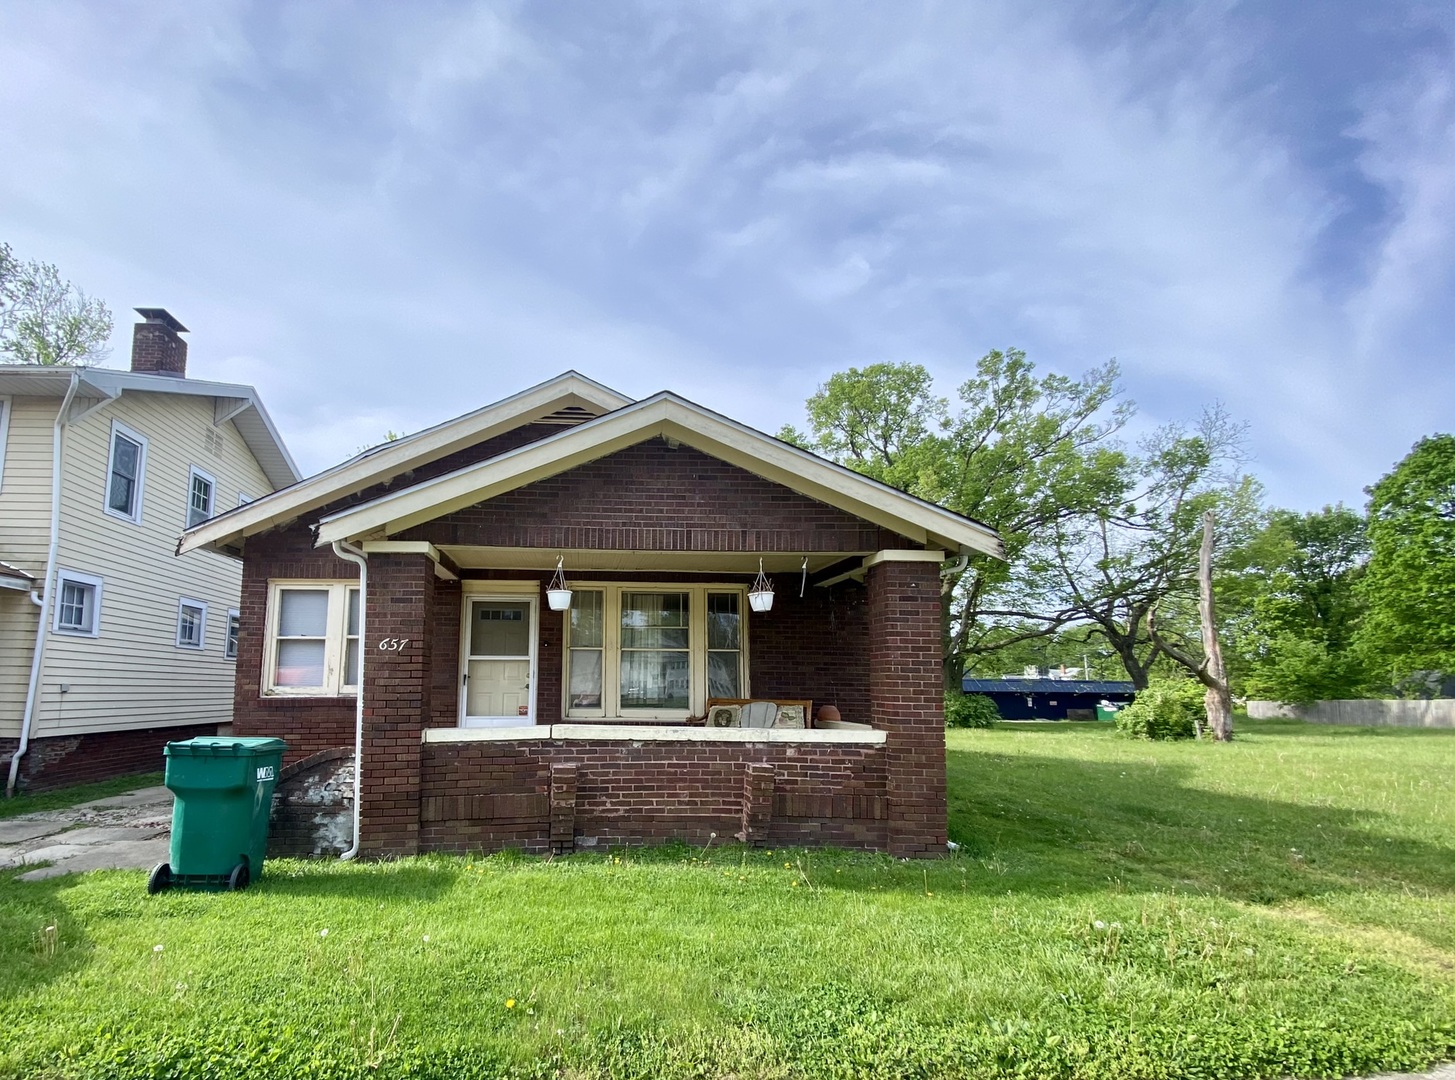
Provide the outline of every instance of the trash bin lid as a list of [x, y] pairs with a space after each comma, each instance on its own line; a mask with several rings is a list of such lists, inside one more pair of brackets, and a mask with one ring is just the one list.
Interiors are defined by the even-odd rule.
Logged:
[[167, 743], [164, 750], [165, 756], [228, 756], [239, 757], [281, 752], [287, 748], [284, 740], [270, 737], [252, 737], [208, 736]]

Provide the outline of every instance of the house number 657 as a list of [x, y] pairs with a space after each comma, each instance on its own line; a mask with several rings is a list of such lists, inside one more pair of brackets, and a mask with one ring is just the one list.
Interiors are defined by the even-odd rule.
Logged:
[[379, 651], [394, 652], [402, 651], [411, 639], [405, 638], [386, 638], [379, 642], [378, 647]]

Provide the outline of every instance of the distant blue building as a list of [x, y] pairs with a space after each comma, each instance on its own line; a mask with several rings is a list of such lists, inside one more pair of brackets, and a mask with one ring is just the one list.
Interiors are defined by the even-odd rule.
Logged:
[[965, 676], [962, 684], [965, 693], [985, 694], [993, 700], [1004, 720], [1043, 719], [1095, 719], [1095, 706], [1103, 700], [1122, 706], [1135, 698], [1134, 684], [1129, 681], [1084, 680], [1020, 677], [988, 679]]

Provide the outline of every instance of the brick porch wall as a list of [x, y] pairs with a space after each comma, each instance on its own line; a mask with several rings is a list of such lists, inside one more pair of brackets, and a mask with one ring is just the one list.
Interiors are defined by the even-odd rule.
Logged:
[[[433, 661], [437, 622], [437, 581], [432, 562], [424, 555], [379, 554], [370, 557], [366, 610], [364, 665], [364, 756], [360, 806], [362, 853], [373, 856], [414, 854], [418, 851], [421, 733], [428, 724], [435, 693]], [[409, 639], [406, 647], [397, 651], [379, 651], [374, 644], [389, 638]]]
[[[731, 843], [747, 824], [749, 842], [761, 845], [832, 845], [882, 851], [887, 837], [886, 758], [883, 747], [824, 744], [649, 743], [575, 741], [501, 741], [424, 745], [422, 760], [420, 851], [496, 851], [511, 847], [541, 853], [551, 850], [553, 821], [559, 838], [567, 819], [576, 850], [679, 840], [705, 845], [715, 831], [719, 843]], [[751, 824], [745, 823], [745, 804], [751, 812]]]
[[947, 804], [939, 577], [936, 563], [882, 562], [867, 572], [868, 608], [869, 687], [873, 727], [888, 731], [886, 750], [889, 806], [888, 851], [898, 857], [927, 857], [945, 854], [947, 838]]

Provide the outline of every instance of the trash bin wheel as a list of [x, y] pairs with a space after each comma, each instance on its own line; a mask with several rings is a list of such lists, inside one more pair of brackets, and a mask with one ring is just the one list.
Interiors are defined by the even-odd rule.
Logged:
[[153, 895], [168, 889], [172, 884], [173, 875], [169, 863], [163, 862], [154, 867], [150, 873], [147, 882], [147, 893]]
[[235, 866], [229, 874], [228, 879], [228, 890], [233, 891], [238, 891], [247, 887], [250, 881], [250, 871], [245, 861]]

